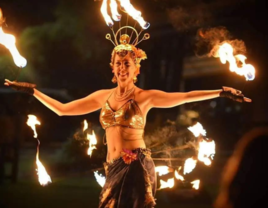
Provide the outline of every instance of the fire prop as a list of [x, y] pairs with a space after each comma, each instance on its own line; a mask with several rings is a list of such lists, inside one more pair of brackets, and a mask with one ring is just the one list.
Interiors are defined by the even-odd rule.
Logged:
[[27, 62], [25, 58], [21, 56], [17, 49], [15, 44], [16, 42], [16, 40], [14, 36], [9, 34], [4, 33], [2, 26], [4, 20], [1, 8], [0, 9], [0, 44], [4, 45], [10, 52], [13, 58], [15, 65], [21, 68], [25, 67], [27, 64]]
[[40, 142], [37, 138], [36, 128], [35, 125], [41, 125], [40, 121], [38, 121], [37, 117], [33, 115], [28, 115], [27, 125], [31, 127], [34, 132], [34, 138], [36, 138], [38, 143], [37, 148], [36, 158], [37, 172], [39, 183], [43, 186], [47, 185], [47, 184], [52, 182], [50, 176], [48, 175], [46, 170], [42, 163], [40, 162], [39, 157], [39, 152]]
[[233, 53], [234, 50], [231, 44], [227, 42], [225, 42], [218, 46], [218, 50], [216, 52], [215, 57], [219, 57], [221, 62], [221, 63], [226, 64], [226, 62], [229, 62], [229, 68], [231, 72], [233, 72], [237, 73], [237, 74], [245, 77], [247, 81], [250, 80], [248, 81], [254, 80], [255, 76], [255, 68], [250, 64], [246, 64], [245, 61], [247, 58], [246, 56], [239, 54], [234, 56]]
[[84, 120], [84, 124], [83, 131], [84, 133], [85, 131], [87, 139], [89, 142], [89, 147], [87, 153], [90, 157], [91, 156], [94, 149], [98, 149], [96, 148], [97, 142], [97, 141], [94, 131], [92, 131], [92, 135], [87, 133], [86, 133], [86, 131], [88, 128], [88, 124], [86, 120]]
[[[197, 158], [192, 157], [185, 160], [183, 170], [183, 175], [180, 174], [182, 166], [177, 169], [171, 168], [167, 166], [160, 166], [156, 167], [156, 172], [157, 172], [159, 176], [165, 175], [169, 173], [174, 172], [174, 177], [170, 178], [166, 181], [160, 180], [160, 187], [159, 189], [169, 188], [173, 188], [175, 184], [175, 179], [182, 181], [185, 181], [185, 178], [182, 176], [188, 174], [193, 171], [196, 166], [198, 160], [202, 162], [207, 166], [211, 165], [213, 157], [215, 154], [215, 143], [213, 140], [209, 140], [205, 138], [206, 134], [206, 131], [200, 123], [195, 124], [195, 125], [188, 128], [194, 135], [197, 139], [198, 144], [197, 144], [196, 148], [198, 152], [197, 157]], [[200, 181], [201, 180], [196, 180], [191, 182], [193, 188], [197, 190], [199, 189]]]
[[[126, 13], [139, 23], [139, 24], [143, 30], [148, 29], [150, 25], [150, 23], [149, 23], [144, 20], [140, 11], [136, 10], [130, 2], [130, 0], [119, 0], [120, 4], [120, 10]], [[103, 0], [103, 2], [101, 8], [101, 12], [104, 18], [107, 25], [111, 28], [112, 28], [114, 24], [110, 16], [107, 11], [108, 10], [107, 6], [108, 2], [107, 0]], [[121, 15], [119, 14], [117, 9], [118, 7], [116, 0], [110, 0], [110, 8], [112, 15], [113, 20], [116, 21], [120, 21], [121, 19]]]

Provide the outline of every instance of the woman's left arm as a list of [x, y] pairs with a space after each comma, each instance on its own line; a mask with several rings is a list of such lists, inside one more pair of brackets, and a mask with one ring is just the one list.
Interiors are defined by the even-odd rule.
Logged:
[[182, 104], [187, 103], [206, 100], [216, 98], [222, 96], [220, 97], [229, 97], [225, 94], [230, 95], [229, 98], [233, 99], [231, 98], [232, 95], [234, 99], [239, 98], [235, 101], [243, 102], [243, 101], [247, 102], [251, 102], [250, 98], [245, 98], [241, 91], [231, 88], [227, 87], [223, 87], [223, 89], [215, 90], [211, 90], [193, 91], [182, 93], [170, 93], [162, 91], [156, 90], [149, 90], [148, 92], [149, 104], [153, 109], [153, 107], [160, 108], [168, 108], [177, 106]]

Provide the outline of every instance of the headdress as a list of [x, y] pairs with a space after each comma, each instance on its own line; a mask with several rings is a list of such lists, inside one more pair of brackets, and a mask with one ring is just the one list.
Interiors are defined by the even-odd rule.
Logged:
[[[136, 47], [139, 43], [150, 38], [150, 35], [146, 32], [141, 39], [139, 37], [143, 31], [149, 28], [150, 24], [143, 19], [140, 12], [138, 11], [131, 5], [129, 0], [118, 0], [118, 4], [119, 2], [121, 11], [127, 14], [127, 25], [128, 23], [128, 17], [131, 16], [135, 21], [134, 27], [128, 25], [121, 27], [121, 15], [117, 11], [117, 6], [116, 0], [110, 0], [110, 4], [112, 16], [113, 20], [119, 22], [119, 28], [115, 33], [113, 28], [114, 24], [111, 18], [107, 12], [107, 0], [103, 0], [103, 5], [102, 3], [101, 11], [106, 22], [106, 23], [112, 31], [114, 37], [112, 41], [111, 34], [107, 33], [106, 38], [112, 42], [115, 47], [113, 50], [110, 65], [112, 66], [116, 54], [123, 56], [130, 52], [133, 59], [137, 67], [140, 68], [140, 61], [146, 59], [147, 57], [146, 53], [142, 50]], [[135, 28], [137, 21], [141, 27], [141, 32], [140, 30], [139, 34]], [[131, 40], [134, 32], [135, 36], [135, 40]], [[125, 30], [125, 33], [122, 34], [122, 30]], [[131, 34], [126, 33], [130, 30]]]

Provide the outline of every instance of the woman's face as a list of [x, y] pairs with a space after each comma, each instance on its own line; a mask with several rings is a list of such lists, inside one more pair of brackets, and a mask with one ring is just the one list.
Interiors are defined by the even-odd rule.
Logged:
[[133, 60], [129, 54], [129, 52], [127, 55], [123, 57], [116, 54], [113, 66], [113, 72], [119, 82], [126, 83], [131, 81], [132, 82], [133, 82], [133, 78], [136, 74], [137, 76], [137, 68]]

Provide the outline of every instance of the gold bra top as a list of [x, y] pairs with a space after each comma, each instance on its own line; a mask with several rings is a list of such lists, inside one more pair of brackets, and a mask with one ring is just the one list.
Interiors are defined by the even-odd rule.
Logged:
[[130, 99], [117, 110], [115, 111], [111, 108], [109, 103], [108, 98], [101, 110], [100, 117], [100, 122], [103, 128], [104, 129], [108, 128], [112, 126], [119, 126], [137, 129], [144, 129], [144, 121], [142, 113], [138, 105], [135, 101], [134, 99]]

